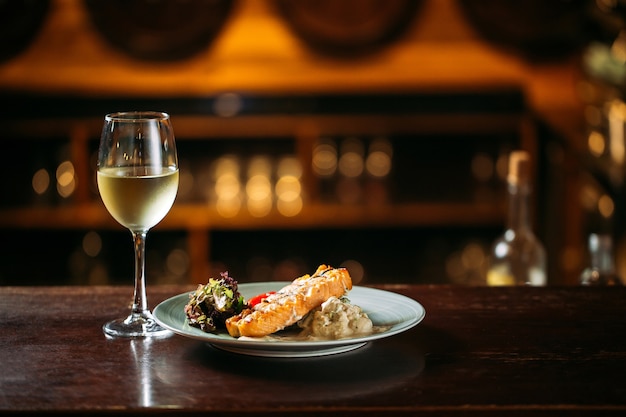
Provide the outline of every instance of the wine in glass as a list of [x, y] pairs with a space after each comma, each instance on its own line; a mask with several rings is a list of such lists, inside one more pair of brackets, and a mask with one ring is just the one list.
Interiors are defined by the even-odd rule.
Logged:
[[169, 211], [174, 202], [178, 190], [179, 174], [174, 134], [170, 118], [167, 113], [155, 112], [120, 112], [106, 115], [100, 141], [98, 155], [97, 182], [101, 198], [106, 208], [116, 221], [130, 230], [134, 241], [135, 259], [135, 278], [133, 303], [128, 317], [111, 321], [103, 325], [103, 331], [110, 336], [123, 336], [127, 337], [168, 335], [169, 331], [161, 327], [154, 319], [148, 307], [146, 292], [145, 261], [145, 241], [148, 230], [161, 221]]

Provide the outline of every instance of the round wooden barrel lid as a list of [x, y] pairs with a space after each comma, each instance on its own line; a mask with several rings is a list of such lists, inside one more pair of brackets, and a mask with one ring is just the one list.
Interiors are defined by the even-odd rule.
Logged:
[[409, 27], [422, 4], [422, 0], [275, 0], [276, 7], [291, 29], [307, 46], [321, 54], [348, 58], [373, 53], [383, 48], [401, 36]]
[[0, 44], [0, 61], [6, 61], [16, 56], [25, 50], [32, 42], [39, 32], [48, 13], [50, 2], [47, 0], [24, 0], [20, 1], [6, 0], [0, 0], [0, 36], [2, 40]]
[[484, 40], [530, 59], [539, 61], [558, 60], [566, 57], [583, 47], [590, 38], [595, 29], [588, 15], [588, 2], [584, 0], [558, 1], [532, 0], [519, 1], [485, 0], [457, 0], [464, 16]]
[[86, 0], [85, 4], [89, 15], [95, 27], [110, 44], [134, 58], [151, 61], [175, 61], [191, 57], [209, 46], [220, 31], [230, 13], [233, 1], [227, 0]]

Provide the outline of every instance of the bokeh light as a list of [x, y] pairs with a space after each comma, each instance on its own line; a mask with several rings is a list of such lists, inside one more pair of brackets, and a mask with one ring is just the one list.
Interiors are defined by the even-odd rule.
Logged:
[[56, 173], [57, 187], [57, 191], [61, 197], [66, 198], [72, 195], [75, 190], [76, 186], [76, 181], [75, 172], [73, 164], [69, 161], [63, 161], [57, 168]]
[[102, 240], [99, 234], [94, 231], [90, 231], [83, 237], [82, 242], [82, 248], [85, 254], [93, 258], [99, 255], [102, 249]]
[[480, 181], [487, 181], [493, 177], [494, 171], [494, 163], [491, 157], [487, 153], [477, 152], [473, 157], [471, 163], [471, 171], [474, 177], [475, 178]]
[[589, 133], [587, 144], [588, 144], [588, 148], [590, 152], [593, 156], [600, 157], [605, 152], [606, 144], [604, 136], [599, 132], [593, 131]]
[[344, 176], [350, 178], [355, 178], [360, 176], [364, 170], [364, 148], [362, 142], [355, 138], [348, 138], [341, 144], [341, 155], [338, 162], [338, 171]]
[[369, 147], [369, 152], [365, 162], [365, 168], [368, 174], [374, 177], [381, 178], [385, 177], [390, 173], [392, 166], [393, 147], [391, 143], [387, 138], [381, 137], [382, 138], [377, 138], [372, 141]]
[[36, 194], [41, 195], [45, 193], [48, 189], [50, 185], [50, 176], [47, 170], [42, 168], [42, 169], [37, 170], [33, 176], [32, 181], [32, 187]]
[[337, 170], [338, 158], [336, 145], [330, 139], [320, 139], [313, 150], [312, 161], [312, 168], [314, 173], [319, 177], [324, 178], [328, 178], [333, 176]]

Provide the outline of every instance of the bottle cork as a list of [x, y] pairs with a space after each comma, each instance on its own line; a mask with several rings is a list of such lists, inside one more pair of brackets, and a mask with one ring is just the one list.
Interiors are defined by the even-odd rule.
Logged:
[[528, 152], [519, 150], [520, 151], [513, 151], [509, 156], [509, 168], [507, 178], [507, 182], [512, 185], [518, 186], [519, 185], [527, 185], [530, 181], [530, 156]]

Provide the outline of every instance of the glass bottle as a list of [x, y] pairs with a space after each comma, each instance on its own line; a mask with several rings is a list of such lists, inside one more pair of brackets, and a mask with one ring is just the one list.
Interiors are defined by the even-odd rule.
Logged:
[[608, 235], [590, 234], [588, 244], [590, 256], [590, 266], [583, 271], [580, 278], [581, 285], [592, 286], [600, 286], [623, 285], [617, 273], [615, 268], [612, 250], [612, 238]]
[[514, 151], [509, 156], [509, 168], [507, 177], [508, 193], [508, 214], [505, 233], [493, 243], [487, 269], [487, 285], [493, 286], [514, 285], [521, 285], [542, 286], [546, 285], [546, 253], [542, 244], [534, 234], [531, 225], [531, 212], [530, 199], [532, 191], [530, 177], [530, 154], [525, 151]]

